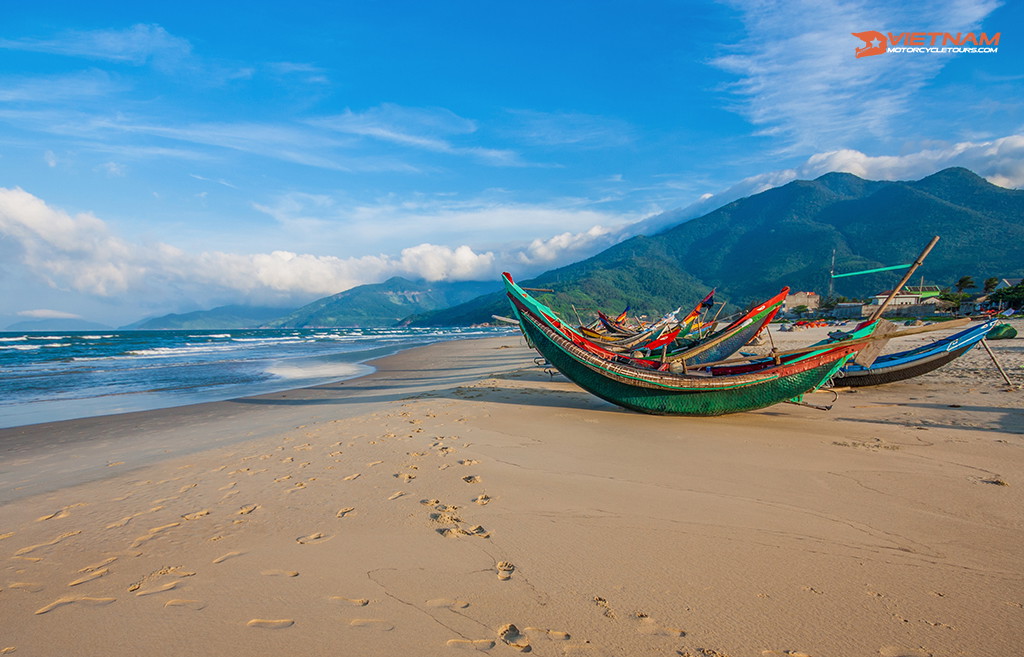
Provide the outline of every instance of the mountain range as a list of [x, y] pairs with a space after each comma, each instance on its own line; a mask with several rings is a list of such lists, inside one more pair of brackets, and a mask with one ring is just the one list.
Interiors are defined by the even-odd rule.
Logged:
[[[555, 290], [536, 295], [567, 319], [592, 317], [595, 310], [617, 313], [628, 305], [634, 313], [656, 316], [680, 306], [692, 306], [713, 287], [719, 300], [741, 306], [771, 296], [784, 286], [826, 294], [834, 283], [834, 294], [861, 299], [894, 286], [903, 272], [895, 271], [830, 280], [831, 268], [838, 274], [912, 262], [934, 234], [942, 237], [913, 280], [948, 287], [967, 275], [979, 282], [986, 278], [1024, 276], [1024, 191], [997, 187], [965, 168], [950, 168], [916, 181], [869, 181], [847, 173], [829, 173], [813, 180], [798, 180], [727, 204], [699, 218], [675, 224], [676, 209], [644, 221], [647, 226], [670, 225], [655, 235], [631, 237], [592, 257], [518, 282], [527, 287]], [[274, 328], [466, 325], [491, 321], [492, 315], [507, 315], [510, 311], [499, 281], [467, 282], [427, 282], [395, 277], [382, 283], [363, 285], [315, 301], [296, 310], [232, 306], [148, 319], [123, 328], [171, 328], [194, 329], [266, 327]], [[32, 328], [46, 328], [54, 322], [42, 322]]]
[[317, 300], [286, 315], [264, 323], [269, 328], [342, 327], [372, 327], [393, 326], [403, 322], [403, 318], [459, 304], [500, 288], [499, 281], [469, 282], [437, 282], [413, 281], [400, 277], [393, 277], [382, 283], [358, 286], [337, 294]]
[[[554, 294], [536, 295], [565, 318], [575, 318], [575, 310], [590, 317], [595, 310], [618, 313], [628, 304], [635, 313], [653, 316], [681, 306], [692, 305], [712, 288], [718, 289], [718, 298], [742, 305], [769, 297], [784, 286], [827, 294], [834, 252], [836, 274], [910, 263], [934, 235], [942, 237], [917, 274], [940, 286], [951, 286], [961, 277], [1020, 276], [1024, 271], [1024, 191], [996, 187], [965, 168], [949, 168], [917, 181], [869, 181], [847, 173], [828, 173], [814, 180], [800, 180], [732, 202], [697, 219], [681, 223], [654, 235], [632, 237], [592, 257], [520, 282], [527, 287], [556, 290]], [[502, 292], [412, 318], [411, 325], [458, 325], [486, 321], [492, 314], [507, 315], [510, 310]], [[903, 272], [888, 272], [836, 279], [834, 294], [861, 299], [893, 286]]]

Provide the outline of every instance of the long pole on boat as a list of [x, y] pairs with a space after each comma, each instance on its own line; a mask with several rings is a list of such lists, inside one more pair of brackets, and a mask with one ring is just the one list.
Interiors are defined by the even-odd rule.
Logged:
[[875, 312], [869, 317], [868, 322], [873, 322], [880, 318], [885, 310], [891, 302], [907, 283], [914, 272], [923, 262], [940, 238], [939, 236], [934, 236], [929, 243], [917, 258], [901, 280]]
[[1002, 376], [1007, 385], [1012, 387], [1013, 385], [1003, 368], [996, 358], [993, 352], [984, 337], [980, 342]]

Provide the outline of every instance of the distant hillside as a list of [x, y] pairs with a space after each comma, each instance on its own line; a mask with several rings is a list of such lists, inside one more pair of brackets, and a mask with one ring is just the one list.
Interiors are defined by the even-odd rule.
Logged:
[[127, 329], [174, 329], [195, 330], [256, 328], [289, 312], [289, 309], [266, 307], [227, 305], [209, 310], [178, 314], [170, 314], [155, 318], [148, 319], [123, 327]]
[[112, 327], [99, 323], [78, 319], [52, 318], [54, 319], [28, 320], [14, 323], [7, 327], [4, 331], [81, 331], [112, 330]]
[[[728, 204], [700, 218], [685, 222], [658, 234], [631, 238], [586, 260], [545, 273], [521, 284], [529, 287], [552, 288], [557, 294], [539, 294], [539, 298], [567, 317], [573, 317], [571, 305], [584, 314], [597, 309], [619, 312], [628, 302], [637, 313], [658, 314], [696, 301], [712, 287], [718, 287], [720, 298], [743, 304], [768, 297], [786, 284], [794, 289], [827, 293], [832, 252], [836, 251], [836, 274], [911, 262], [934, 234], [942, 237], [915, 278], [924, 275], [929, 283], [950, 287], [964, 274], [981, 281], [990, 276], [1019, 276], [1024, 274], [1024, 191], [1003, 189], [962, 168], [951, 168], [914, 182], [867, 181], [848, 173], [830, 173], [811, 181], [797, 181]], [[412, 325], [468, 324], [487, 320], [491, 314], [507, 315], [510, 308], [499, 292], [441, 312], [416, 317]], [[901, 273], [890, 272], [835, 280], [835, 294], [864, 298], [896, 283]]]
[[478, 282], [415, 282], [399, 277], [394, 277], [382, 283], [358, 286], [341, 293], [315, 301], [285, 316], [266, 323], [266, 326], [274, 328], [339, 327], [355, 326], [366, 327], [396, 325], [405, 317], [459, 304], [501, 287], [500, 281]]

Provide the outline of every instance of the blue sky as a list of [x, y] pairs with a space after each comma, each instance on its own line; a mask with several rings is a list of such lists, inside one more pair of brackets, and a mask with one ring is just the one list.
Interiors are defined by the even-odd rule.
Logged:
[[[254, 2], [94, 3], [47, 1], [6, 7], [0, 40], [0, 326], [23, 319], [74, 316], [118, 326], [145, 316], [237, 303], [292, 305], [394, 275], [453, 280], [490, 279], [506, 268], [521, 278], [586, 257], [629, 235], [661, 228], [660, 212], [683, 219], [777, 184], [839, 170], [875, 179], [916, 179], [948, 166], [967, 166], [998, 185], [1024, 187], [1024, 56], [1021, 49], [1022, 3], [981, 0], [931, 1], [904, 8], [889, 2], [654, 1], [650, 2]], [[855, 59], [856, 31], [1001, 33], [998, 53], [894, 53]]]

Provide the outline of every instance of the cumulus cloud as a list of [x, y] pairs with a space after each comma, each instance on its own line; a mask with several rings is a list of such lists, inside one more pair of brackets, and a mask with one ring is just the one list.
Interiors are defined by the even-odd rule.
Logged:
[[531, 268], [539, 266], [554, 266], [581, 259], [593, 255], [614, 244], [617, 240], [622, 238], [621, 233], [599, 225], [579, 233], [565, 232], [547, 239], [534, 239], [527, 248], [518, 254], [519, 262]]
[[0, 236], [17, 245], [17, 256], [24, 267], [53, 287], [101, 297], [145, 296], [150, 301], [165, 297], [169, 302], [180, 295], [199, 302], [214, 298], [265, 303], [305, 301], [397, 275], [428, 280], [483, 280], [496, 278], [502, 269], [531, 270], [573, 257], [592, 249], [601, 249], [610, 232], [599, 227], [578, 234], [566, 233], [547, 240], [537, 240], [521, 251], [479, 251], [465, 244], [454, 247], [423, 242], [396, 253], [343, 258], [279, 250], [268, 253], [243, 254], [214, 251], [191, 253], [165, 243], [132, 243], [115, 235], [104, 221], [89, 213], [72, 214], [53, 207], [23, 189], [0, 189]]

